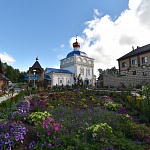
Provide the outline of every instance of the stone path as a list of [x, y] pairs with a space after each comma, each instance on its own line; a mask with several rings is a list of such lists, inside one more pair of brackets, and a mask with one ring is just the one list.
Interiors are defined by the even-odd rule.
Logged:
[[[7, 100], [8, 98], [7, 94], [6, 96], [4, 96], [0, 97], [0, 103], [3, 101]], [[14, 96], [18, 94], [18, 92], [16, 92], [12, 95]]]

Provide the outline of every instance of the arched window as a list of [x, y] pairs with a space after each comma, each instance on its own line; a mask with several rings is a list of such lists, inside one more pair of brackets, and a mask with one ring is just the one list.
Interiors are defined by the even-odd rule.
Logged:
[[90, 75], [90, 69], [88, 69], [88, 75]]
[[84, 75], [84, 68], [82, 66], [80, 69], [80, 74], [83, 75]]
[[86, 77], [88, 74], [88, 68], [86, 68]]

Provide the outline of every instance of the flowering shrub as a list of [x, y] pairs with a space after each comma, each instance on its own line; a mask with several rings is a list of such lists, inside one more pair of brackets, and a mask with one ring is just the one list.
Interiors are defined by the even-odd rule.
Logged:
[[31, 113], [28, 117], [29, 122], [36, 124], [38, 124], [42, 122], [44, 120], [51, 116], [51, 114], [46, 111], [42, 112], [35, 112]]
[[8, 149], [6, 150], [10, 149], [11, 150], [12, 148], [16, 148], [17, 146], [18, 145], [22, 143], [23, 143], [24, 138], [24, 134], [25, 136], [27, 132], [28, 131], [26, 127], [25, 127], [21, 121], [16, 121], [18, 122], [11, 122], [5, 123], [1, 125], [0, 126], [0, 150], [4, 150]]
[[109, 142], [110, 142], [113, 135], [112, 128], [106, 123], [99, 123], [101, 124], [96, 124], [91, 126], [87, 128], [86, 129], [87, 133], [86, 131], [87, 140], [90, 141], [96, 141], [105, 144], [103, 145], [107, 145], [108, 148], [109, 146]]
[[17, 106], [17, 110], [13, 112], [13, 113], [8, 116], [8, 119], [14, 121], [19, 121], [17, 120], [25, 121], [27, 119], [29, 112], [30, 108], [30, 104], [26, 101], [25, 101], [21, 103]]
[[114, 103], [110, 102], [108, 102], [104, 104], [105, 108], [109, 109], [110, 110], [114, 111], [118, 110], [121, 105], [119, 104]]
[[105, 132], [105, 135], [109, 137], [112, 133], [112, 128], [106, 123], [99, 123], [101, 124], [96, 124], [87, 128], [86, 130], [91, 131], [93, 137], [97, 136], [99, 132], [102, 132], [100, 131]]
[[33, 141], [29, 144], [28, 149], [38, 149], [36, 148], [41, 147], [41, 150], [43, 149], [44, 150], [54, 148], [61, 146], [61, 139], [59, 138], [61, 133], [61, 131], [63, 128], [63, 127], [60, 123], [56, 123], [54, 122], [54, 118], [48, 117], [48, 118], [42, 121], [42, 122], [38, 124], [37, 123], [35, 128], [36, 136], [37, 140], [38, 138], [38, 142]]
[[33, 97], [35, 98], [30, 99], [29, 103], [30, 102], [31, 111], [35, 111], [34, 112], [38, 111], [42, 111], [46, 109], [48, 105], [48, 100], [46, 99], [42, 99], [38, 97]]
[[150, 143], [150, 128], [146, 126], [143, 124], [136, 124], [130, 127], [130, 133], [133, 139], [137, 140], [135, 141]]
[[104, 95], [103, 97], [102, 95], [102, 100], [104, 100], [104, 102], [114, 102], [114, 101], [111, 97]]

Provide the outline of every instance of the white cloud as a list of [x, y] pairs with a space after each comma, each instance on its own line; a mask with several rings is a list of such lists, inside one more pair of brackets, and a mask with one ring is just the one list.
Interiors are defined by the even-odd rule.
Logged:
[[103, 14], [99, 12], [98, 9], [94, 9], [94, 13], [93, 17], [95, 18], [102, 15]]
[[[114, 21], [113, 22], [111, 18], [108, 14], [100, 18], [99, 15], [100, 14], [97, 9], [94, 9], [94, 16], [93, 20], [91, 20], [85, 23], [85, 30], [84, 28], [82, 37], [78, 37], [78, 41], [80, 42], [81, 46], [80, 50], [85, 52], [87, 53], [89, 57], [91, 57], [95, 59], [95, 73], [98, 77], [98, 74], [97, 69], [99, 68], [106, 69], [115, 66], [118, 68], [118, 64], [117, 59], [132, 50], [132, 46], [136, 47], [137, 46], [143, 46], [147, 44], [149, 44], [150, 34], [150, 16], [149, 18], [150, 10], [150, 0], [129, 0], [128, 7], [129, 5], [129, 9], [123, 11], [118, 18]], [[71, 38], [70, 41], [71, 45], [75, 40], [75, 38]]]
[[8, 65], [12, 65], [15, 61], [15, 59], [5, 52], [1, 53], [0, 54], [0, 58], [2, 62], [6, 62]]

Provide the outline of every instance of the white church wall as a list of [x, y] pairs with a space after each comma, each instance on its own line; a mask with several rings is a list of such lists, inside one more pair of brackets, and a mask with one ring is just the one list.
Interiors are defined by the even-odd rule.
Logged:
[[93, 72], [93, 68], [91, 67], [80, 65], [78, 65], [77, 68], [77, 75], [76, 73], [77, 77], [80, 73], [81, 75], [82, 80], [83, 78], [83, 83], [85, 80], [89, 80], [89, 84], [92, 84], [93, 86], [93, 75], [94, 77]]
[[72, 85], [73, 83], [73, 78], [72, 80], [73, 76], [70, 74], [66, 74], [62, 73], [64, 74], [56, 73], [58, 74], [53, 74], [53, 82], [52, 86], [55, 86], [56, 84], [60, 86], [63, 84], [64, 86], [68, 85]]
[[64, 67], [59, 68], [61, 69], [68, 70], [69, 71], [73, 73], [74, 73], [74, 66], [68, 66]]
[[53, 82], [53, 86], [55, 86], [57, 84], [58, 86], [58, 76], [57, 75], [53, 75], [53, 80], [52, 78]]

